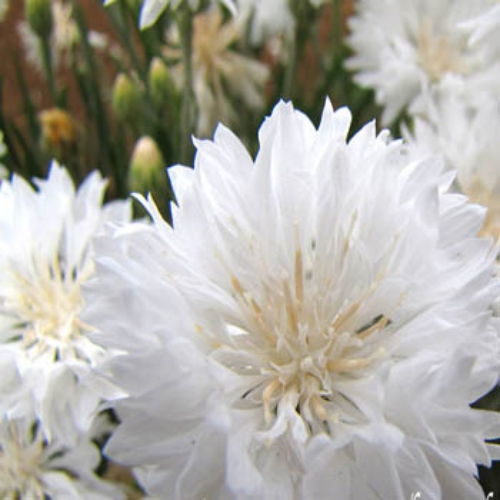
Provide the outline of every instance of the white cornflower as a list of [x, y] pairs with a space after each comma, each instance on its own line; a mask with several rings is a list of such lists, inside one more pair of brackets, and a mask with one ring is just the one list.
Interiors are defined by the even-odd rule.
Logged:
[[493, 90], [498, 94], [498, 60], [494, 59], [486, 46], [470, 43], [470, 32], [463, 28], [462, 24], [485, 12], [490, 6], [488, 0], [438, 0], [431, 2], [423, 0], [383, 0], [379, 2], [368, 0], [357, 0], [357, 14], [349, 20], [350, 32], [348, 43], [355, 53], [346, 63], [349, 68], [358, 71], [354, 77], [358, 84], [375, 89], [377, 102], [384, 107], [383, 121], [390, 124], [400, 112], [415, 102], [422, 92], [440, 85], [459, 86], [467, 81], [467, 92], [473, 93], [478, 91]]
[[[214, 8], [195, 16], [193, 23], [192, 56], [193, 80], [193, 88], [198, 110], [198, 117], [196, 125], [196, 133], [201, 136], [211, 135], [217, 123], [221, 121], [231, 124], [237, 123], [241, 110], [236, 109], [234, 102], [238, 101], [251, 109], [262, 109], [265, 103], [264, 87], [269, 75], [269, 68], [258, 60], [240, 54], [231, 47], [238, 40], [238, 29], [231, 18], [224, 23], [220, 9]], [[180, 62], [171, 69], [179, 87], [183, 87], [184, 65]], [[181, 49], [168, 49], [168, 55], [181, 60]]]
[[481, 105], [477, 108], [469, 106], [454, 94], [448, 94], [436, 99], [429, 99], [427, 120], [415, 118], [413, 132], [405, 132], [411, 154], [418, 156], [434, 154], [442, 154], [446, 161], [448, 168], [457, 170], [457, 187], [473, 202], [485, 206], [488, 210], [482, 230], [484, 234], [500, 239], [500, 142], [498, 136], [500, 129], [500, 101], [484, 99]]
[[3, 417], [0, 421], [0, 497], [5, 500], [25, 499], [30, 500], [60, 499], [77, 500], [100, 500], [121, 499], [125, 497], [118, 488], [99, 479], [93, 472], [98, 466], [100, 461], [100, 453], [91, 442], [81, 441], [73, 448], [69, 449], [55, 442], [47, 443], [35, 419], [7, 420]]
[[[87, 338], [91, 328], [80, 319], [80, 312], [84, 304], [79, 287], [94, 273], [92, 239], [107, 221], [117, 223], [128, 220], [128, 203], [116, 202], [101, 207], [106, 183], [96, 171], [90, 175], [77, 192], [66, 170], [53, 163], [47, 180], [36, 180], [37, 191], [15, 174], [11, 182], [3, 181], [0, 187], [0, 354], [9, 353], [15, 357], [14, 369], [20, 374], [26, 391], [31, 394], [35, 413], [43, 425], [45, 434], [51, 439], [54, 434], [65, 442], [72, 442], [78, 432], [87, 430], [102, 398], [116, 395], [116, 390], [92, 373], [91, 369], [106, 359], [107, 352]], [[1, 385], [0, 400], [19, 389]], [[4, 369], [1, 375], [7, 379], [15, 377]]]
[[470, 408], [470, 404], [497, 384], [500, 359], [497, 320], [491, 319], [490, 306], [500, 287], [492, 278], [493, 242], [475, 237], [485, 211], [460, 195], [442, 193], [441, 163], [434, 161], [406, 161], [400, 141], [391, 141], [386, 131], [377, 136], [372, 122], [346, 142], [351, 116], [346, 108], [335, 112], [327, 101], [319, 129], [290, 104], [280, 103], [259, 130], [260, 149], [254, 162], [240, 142], [227, 128], [219, 126], [213, 141], [198, 141], [195, 169], [178, 166], [170, 170], [178, 205], [173, 207], [173, 228], [165, 223], [151, 201], [145, 201], [155, 225], [136, 223], [100, 239], [95, 279], [87, 285], [88, 307], [84, 317], [98, 328], [94, 338], [104, 346], [124, 352], [113, 361], [113, 379], [129, 394], [116, 408], [122, 421], [106, 451], [121, 462], [137, 467], [138, 478], [150, 494], [169, 499], [382, 499], [408, 498], [418, 490], [424, 498], [484, 498], [475, 477], [477, 463], [488, 465], [496, 448], [484, 442], [500, 434], [499, 415]]

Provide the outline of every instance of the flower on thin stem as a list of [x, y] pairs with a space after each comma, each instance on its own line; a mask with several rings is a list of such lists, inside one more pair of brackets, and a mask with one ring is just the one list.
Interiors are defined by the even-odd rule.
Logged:
[[[269, 69], [261, 62], [241, 54], [231, 48], [238, 38], [238, 29], [232, 19], [225, 22], [219, 9], [215, 8], [195, 16], [193, 22], [192, 45], [192, 69], [193, 89], [198, 110], [195, 130], [198, 135], [206, 136], [211, 134], [217, 122], [221, 121], [228, 124], [238, 123], [239, 112], [234, 105], [234, 100], [238, 98], [249, 110], [261, 109], [265, 104], [263, 89], [269, 75]], [[180, 62], [172, 68], [172, 74], [180, 86], [184, 85], [184, 63]], [[180, 50], [168, 48], [167, 55], [180, 61], [181, 55]]]

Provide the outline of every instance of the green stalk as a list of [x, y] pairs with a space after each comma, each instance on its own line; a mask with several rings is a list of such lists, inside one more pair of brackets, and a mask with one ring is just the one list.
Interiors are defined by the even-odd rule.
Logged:
[[180, 142], [181, 146], [180, 155], [181, 162], [185, 164], [189, 164], [191, 159], [191, 135], [193, 131], [194, 103], [192, 60], [192, 45], [193, 19], [189, 7], [185, 7], [180, 13], [178, 20], [182, 50], [182, 57], [184, 72], [184, 85], [181, 104], [180, 131], [181, 135]]
[[285, 69], [283, 88], [283, 92], [282, 93], [285, 100], [291, 99], [293, 94], [295, 80], [297, 67], [298, 63], [297, 58], [298, 32], [297, 27], [294, 32], [291, 36], [288, 43], [288, 58], [287, 65]]
[[42, 53], [42, 60], [43, 66], [49, 89], [50, 94], [53, 102], [55, 106], [58, 106], [59, 102], [53, 65], [50, 43], [50, 39], [48, 38], [40, 37], [40, 41]]
[[295, 29], [288, 42], [288, 61], [285, 70], [282, 96], [286, 99], [292, 99], [294, 95], [298, 64], [299, 60], [302, 56], [303, 42], [307, 37], [308, 23], [306, 17], [307, 16], [308, 0], [290, 0], [289, 4], [295, 20]]

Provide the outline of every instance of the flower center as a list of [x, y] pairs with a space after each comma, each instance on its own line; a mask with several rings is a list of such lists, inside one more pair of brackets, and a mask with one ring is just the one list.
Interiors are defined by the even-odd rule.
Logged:
[[343, 299], [333, 276], [324, 269], [325, 262], [314, 261], [304, 262], [301, 250], [296, 250], [293, 275], [289, 276], [284, 273], [280, 283], [275, 283], [268, 277], [258, 294], [252, 293], [233, 275], [231, 279], [233, 296], [237, 301], [244, 320], [241, 324], [230, 324], [229, 330], [233, 333], [231, 351], [245, 352], [246, 366], [234, 364], [230, 368], [243, 374], [254, 374], [259, 381], [247, 391], [240, 402], [243, 406], [249, 403], [263, 408], [266, 424], [277, 422], [283, 405], [294, 410], [308, 426], [310, 432], [329, 430], [337, 421], [363, 418], [356, 405], [342, 393], [341, 383], [363, 378], [385, 353], [384, 344], [390, 322], [389, 318], [379, 312], [371, 314], [367, 302], [376, 290], [381, 275], [364, 289], [354, 292], [351, 298]]
[[417, 38], [417, 55], [419, 64], [424, 70], [432, 81], [437, 81], [445, 74], [449, 72], [462, 74], [466, 73], [466, 67], [462, 57], [461, 58], [462, 47], [457, 47], [448, 35], [435, 33], [431, 19], [425, 19], [422, 24], [421, 29]]
[[43, 443], [40, 437], [40, 433], [35, 431], [36, 435], [32, 443], [26, 445], [16, 429], [15, 425], [11, 423], [0, 444], [0, 493], [2, 498], [28, 498], [36, 500], [41, 500], [45, 499], [43, 483], [41, 479], [41, 473], [40, 464], [43, 451]]
[[224, 53], [228, 50], [230, 45], [236, 38], [236, 31], [230, 20], [224, 26], [219, 11], [214, 11], [199, 15], [194, 18], [193, 33], [193, 62], [195, 69], [201, 72], [206, 72], [205, 78], [213, 77], [218, 70], [218, 66], [223, 64]]
[[72, 273], [65, 273], [61, 268], [59, 258], [55, 257], [50, 264], [40, 259], [35, 259], [31, 273], [23, 273], [17, 270], [12, 271], [15, 292], [6, 300], [5, 307], [17, 320], [17, 326], [23, 330], [23, 341], [26, 347], [34, 353], [39, 353], [48, 349], [55, 349], [59, 357], [62, 351], [70, 345], [85, 327], [78, 317], [83, 305], [80, 289], [81, 284], [90, 274], [86, 271], [82, 273], [76, 270]]

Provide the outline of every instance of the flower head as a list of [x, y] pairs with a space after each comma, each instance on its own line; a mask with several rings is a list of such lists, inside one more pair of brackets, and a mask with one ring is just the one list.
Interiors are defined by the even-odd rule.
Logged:
[[474, 478], [477, 463], [489, 465], [492, 456], [485, 440], [499, 434], [497, 415], [472, 409], [469, 404], [496, 385], [500, 358], [498, 331], [489, 309], [500, 285], [491, 279], [494, 257], [491, 241], [475, 238], [484, 211], [457, 195], [442, 192], [442, 165], [435, 160], [408, 162], [398, 141], [392, 142], [385, 131], [377, 136], [372, 122], [346, 142], [351, 115], [345, 108], [335, 112], [327, 101], [319, 129], [290, 104], [280, 103], [259, 130], [260, 151], [254, 161], [231, 131], [219, 125], [213, 141], [198, 141], [195, 169], [177, 166], [170, 170], [178, 205], [173, 207], [173, 228], [162, 221], [152, 201], [145, 201], [155, 225], [137, 223], [99, 240], [96, 276], [88, 285], [89, 303], [84, 316], [99, 328], [95, 341], [124, 353], [113, 361], [114, 380], [130, 395], [116, 406], [122, 422], [106, 450], [113, 457], [137, 468], [138, 477], [149, 493], [166, 498], [407, 498], [413, 490], [428, 498], [480, 498], [481, 490]]
[[468, 92], [497, 87], [498, 66], [487, 47], [470, 43], [471, 33], [462, 27], [462, 23], [469, 21], [486, 11], [489, 6], [487, 0], [471, 2], [467, 0], [438, 0], [433, 2], [406, 0], [400, 1], [390, 0], [374, 3], [367, 0], [359, 0], [356, 15], [350, 19], [351, 33], [347, 41], [355, 53], [348, 61], [348, 67], [357, 71], [355, 79], [359, 84], [375, 89], [377, 102], [384, 107], [383, 121], [389, 123], [405, 108], [414, 103], [424, 90], [444, 84], [454, 86], [464, 81], [468, 81]]
[[25, 384], [33, 394], [35, 412], [42, 422], [47, 435], [59, 434], [62, 439], [70, 440], [75, 432], [87, 428], [101, 398], [110, 393], [110, 387], [91, 374], [91, 368], [106, 358], [105, 350], [91, 342], [87, 335], [92, 328], [81, 320], [80, 313], [84, 303], [80, 291], [81, 285], [93, 274], [93, 252], [92, 239], [106, 221], [117, 223], [128, 220], [128, 206], [120, 201], [102, 207], [105, 184], [98, 173], [92, 174], [76, 193], [67, 171], [53, 162], [48, 180], [36, 180], [37, 192], [20, 177], [14, 176], [11, 182], [4, 181], [0, 187], [0, 273], [2, 277], [0, 285], [0, 350], [15, 353], [16, 369], [21, 375]]
[[4, 418], [0, 422], [0, 495], [2, 499], [13, 500], [20, 498], [34, 500], [43, 500], [47, 498], [55, 498], [103, 500], [120, 499], [125, 497], [119, 489], [99, 479], [93, 472], [99, 464], [100, 454], [91, 442], [81, 441], [72, 450], [57, 442], [47, 443], [35, 419], [29, 418], [8, 421]]
[[[261, 62], [240, 54], [231, 48], [238, 36], [238, 31], [235, 23], [231, 19], [224, 23], [220, 9], [212, 9], [196, 16], [193, 23], [193, 46], [192, 57], [194, 93], [198, 107], [198, 120], [196, 126], [196, 133], [203, 136], [211, 135], [218, 120], [229, 123], [237, 123], [238, 113], [233, 104], [235, 99], [239, 100], [242, 104], [252, 109], [259, 109], [264, 106], [263, 87], [269, 75], [268, 68]], [[183, 69], [182, 62], [173, 67], [173, 74], [182, 86]], [[169, 55], [180, 59], [181, 54], [180, 50], [169, 50]], [[231, 97], [235, 98], [232, 103]]]

